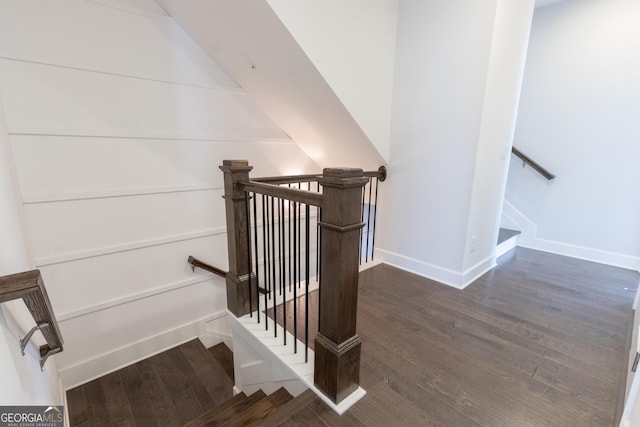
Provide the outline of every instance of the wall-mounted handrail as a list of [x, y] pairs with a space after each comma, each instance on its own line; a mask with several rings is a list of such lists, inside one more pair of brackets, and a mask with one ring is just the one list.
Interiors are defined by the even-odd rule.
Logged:
[[24, 349], [36, 330], [40, 330], [46, 342], [40, 349], [40, 366], [42, 370], [49, 356], [63, 351], [63, 340], [39, 269], [0, 277], [0, 303], [22, 298], [36, 324], [20, 341], [21, 350], [24, 356]]
[[221, 277], [226, 278], [227, 274], [224, 270], [218, 268], [204, 262], [192, 256], [189, 256], [187, 262], [192, 265], [192, 269], [195, 270], [196, 267], [210, 272], [215, 274]]
[[512, 147], [512, 153], [518, 157], [523, 161], [523, 166], [527, 164], [548, 180], [550, 181], [556, 178], [556, 176], [543, 167], [538, 163], [522, 152], [515, 147]]

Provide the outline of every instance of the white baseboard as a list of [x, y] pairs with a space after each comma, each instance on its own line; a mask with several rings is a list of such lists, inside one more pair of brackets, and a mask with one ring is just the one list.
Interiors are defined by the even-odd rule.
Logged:
[[508, 252], [515, 248], [518, 244], [519, 239], [519, 235], [515, 235], [501, 243], [496, 247], [496, 258], [498, 258]]
[[233, 341], [230, 327], [228, 324], [228, 311], [224, 311], [219, 313], [206, 322], [206, 329], [199, 337], [205, 347], [209, 348], [222, 342], [224, 342], [227, 347], [233, 351]]
[[68, 390], [75, 387], [160, 353], [168, 349], [202, 336], [213, 344], [223, 341], [223, 338], [214, 343], [217, 334], [221, 337], [225, 336], [223, 329], [219, 332], [208, 330], [207, 326], [219, 319], [226, 318], [227, 314], [226, 311], [193, 321], [119, 348], [58, 370], [63, 389]]
[[496, 264], [496, 259], [493, 255], [478, 263], [465, 271], [459, 272], [422, 261], [382, 249], [377, 249], [376, 252], [384, 263], [458, 289], [463, 289], [474, 281], [479, 277], [492, 269]]
[[640, 257], [623, 254], [556, 241], [539, 238], [537, 235], [537, 227], [529, 218], [516, 208], [512, 204], [505, 200], [503, 210], [503, 216], [512, 222], [516, 223], [522, 232], [518, 240], [518, 246], [594, 262], [622, 268], [640, 271]]
[[519, 243], [518, 246], [538, 250], [555, 254], [584, 260], [632, 270], [640, 271], [640, 257], [638, 257], [591, 248], [543, 239], [537, 238]]
[[70, 423], [68, 405], [66, 391], [64, 387], [62, 379], [58, 376], [58, 385], [61, 399], [63, 407], [64, 426], [69, 427]]

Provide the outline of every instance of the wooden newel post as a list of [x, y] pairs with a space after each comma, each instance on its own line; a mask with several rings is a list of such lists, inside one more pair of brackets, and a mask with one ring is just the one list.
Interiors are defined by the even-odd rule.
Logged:
[[315, 359], [314, 382], [317, 387], [337, 404], [359, 388], [359, 381], [361, 340], [356, 333], [360, 229], [365, 225], [361, 222], [362, 188], [368, 181], [363, 175], [362, 169], [342, 168], [326, 168], [319, 182], [323, 187], [321, 234], [322, 243], [321, 247], [320, 286], [320, 319], [319, 332], [315, 342]]
[[[226, 213], [229, 269], [226, 278], [227, 300], [227, 307], [235, 316], [239, 317], [249, 313], [250, 289], [249, 284], [251, 268], [249, 264], [248, 247], [247, 208], [247, 202], [245, 192], [239, 189], [238, 183], [249, 181], [249, 173], [252, 169], [245, 160], [224, 160], [220, 168], [224, 174], [224, 194]], [[253, 295], [253, 301], [257, 298]]]

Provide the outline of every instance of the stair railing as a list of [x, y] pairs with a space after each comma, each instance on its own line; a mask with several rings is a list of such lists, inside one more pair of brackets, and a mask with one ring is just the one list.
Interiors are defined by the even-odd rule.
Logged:
[[[387, 176], [384, 168], [371, 172], [348, 168], [326, 168], [321, 175], [304, 175], [250, 179], [251, 166], [245, 160], [226, 160], [220, 168], [224, 174], [229, 266], [226, 280], [228, 309], [236, 316], [255, 316], [268, 331], [271, 317], [274, 337], [279, 333], [276, 324], [280, 324], [303, 342], [306, 360], [309, 349], [309, 298], [318, 298], [318, 332], [315, 340], [314, 385], [334, 402], [338, 403], [359, 388], [360, 338], [356, 332], [358, 273], [363, 244], [362, 231], [366, 221], [375, 224], [375, 210], [369, 207], [364, 214], [363, 199], [372, 207], [377, 201], [377, 184]], [[287, 310], [292, 311], [292, 325], [287, 326]], [[316, 288], [319, 292], [313, 296], [310, 292]], [[286, 332], [282, 338], [286, 346]], [[373, 181], [376, 191], [370, 189]], [[298, 351], [295, 339], [294, 352]]]
[[549, 181], [555, 180], [556, 176], [543, 167], [537, 162], [525, 154], [515, 147], [512, 147], [512, 153], [517, 157], [521, 159], [523, 163], [522, 162], [523, 167], [528, 165], [541, 175]]
[[63, 340], [39, 269], [0, 277], [0, 303], [18, 299], [22, 299], [33, 318], [36, 324], [20, 341], [20, 345], [23, 356], [25, 352], [25, 348], [33, 335], [39, 329], [47, 343], [40, 347], [40, 367], [43, 368], [48, 358], [53, 355], [63, 351]]

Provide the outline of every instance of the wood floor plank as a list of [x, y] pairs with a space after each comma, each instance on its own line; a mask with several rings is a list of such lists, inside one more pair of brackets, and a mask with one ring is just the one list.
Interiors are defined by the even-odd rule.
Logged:
[[208, 349], [209, 353], [214, 357], [227, 374], [228, 378], [233, 382], [235, 377], [234, 370], [233, 353], [226, 345], [224, 342], [216, 345]]
[[257, 425], [261, 427], [275, 427], [285, 420], [289, 418], [292, 414], [296, 413], [309, 404], [313, 400], [316, 398], [316, 394], [312, 390], [308, 389], [293, 399], [277, 408], [268, 418], [262, 421]]
[[207, 409], [202, 406], [190, 383], [189, 378], [193, 373], [188, 372], [190, 368], [178, 348], [173, 348], [155, 356], [151, 359], [154, 369], [158, 374], [173, 403], [182, 424], [186, 423], [195, 418]]
[[87, 403], [87, 413], [88, 423], [99, 427], [104, 426], [109, 426], [111, 425], [109, 417], [107, 403], [104, 391], [100, 379], [96, 379], [84, 385], [84, 390]]
[[207, 409], [215, 406], [223, 402], [232, 397], [233, 382], [228, 376], [226, 372], [217, 362], [213, 357], [204, 347], [200, 341], [196, 339], [181, 345], [179, 349], [182, 357], [187, 361], [191, 369], [184, 368], [184, 374], [194, 392], [198, 398], [203, 408]]
[[306, 406], [311, 409], [314, 415], [323, 421], [323, 422], [332, 427], [358, 427], [367, 426], [359, 418], [349, 411], [341, 415], [337, 414], [325, 404], [320, 398], [317, 398]]
[[67, 391], [67, 402], [69, 418], [69, 423], [70, 427], [74, 427], [79, 426], [87, 421], [88, 417], [87, 412], [87, 403], [85, 397], [83, 385]]
[[603, 382], [592, 376], [578, 371], [570, 367], [560, 364], [548, 359], [542, 361], [533, 378], [566, 392], [576, 399], [580, 400], [599, 410], [607, 412], [612, 416], [615, 407], [616, 393], [616, 388], [607, 383]]
[[139, 426], [154, 426], [158, 425], [153, 406], [146, 393], [143, 384], [140, 374], [138, 370], [138, 365], [134, 364], [126, 367], [119, 371], [127, 396], [132, 413], [133, 421]]
[[329, 427], [329, 424], [326, 423], [316, 414], [309, 407], [305, 407], [294, 413], [289, 417], [285, 420], [278, 424], [279, 427]]
[[141, 380], [141, 385], [150, 403], [153, 412], [159, 425], [170, 427], [178, 426], [182, 425], [178, 412], [174, 404], [170, 394], [159, 375], [154, 368], [155, 363], [154, 361], [157, 356], [144, 360], [136, 364]]
[[136, 425], [125, 388], [119, 372], [117, 371], [100, 378], [106, 399], [107, 410], [109, 415], [110, 424], [114, 426], [133, 427]]
[[289, 392], [284, 388], [280, 388], [244, 410], [225, 423], [223, 425], [230, 427], [239, 427], [258, 424], [281, 406], [292, 400], [293, 398]]

